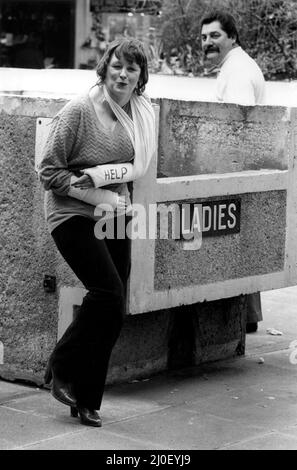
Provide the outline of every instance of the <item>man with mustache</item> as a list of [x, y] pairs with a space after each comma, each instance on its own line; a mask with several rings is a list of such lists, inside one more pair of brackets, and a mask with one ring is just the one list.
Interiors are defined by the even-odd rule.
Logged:
[[223, 102], [234, 103], [248, 105], [264, 104], [265, 100], [265, 81], [262, 72], [256, 62], [241, 48], [239, 37], [233, 16], [224, 11], [215, 10], [203, 18], [201, 22], [201, 41], [205, 65], [209, 72], [219, 69], [216, 84], [216, 100]]
[[[201, 22], [201, 41], [204, 58], [204, 63], [209, 73], [218, 71], [216, 82], [216, 100], [221, 102], [234, 103], [251, 106], [258, 104], [264, 104], [265, 100], [265, 81], [262, 72], [257, 64], [241, 47], [239, 37], [234, 18], [227, 12], [220, 10], [215, 10], [205, 16]], [[262, 320], [262, 314], [260, 292], [247, 295], [247, 314], [246, 333], [256, 332], [258, 327], [258, 322]]]

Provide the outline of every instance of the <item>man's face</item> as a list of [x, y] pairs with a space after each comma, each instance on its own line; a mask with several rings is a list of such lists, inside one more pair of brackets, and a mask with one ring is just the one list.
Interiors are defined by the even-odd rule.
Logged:
[[228, 37], [227, 33], [223, 30], [221, 25], [219, 21], [215, 21], [208, 24], [203, 24], [201, 31], [201, 41], [204, 61], [206, 65], [219, 65], [226, 55], [233, 47], [235, 43], [235, 38]]

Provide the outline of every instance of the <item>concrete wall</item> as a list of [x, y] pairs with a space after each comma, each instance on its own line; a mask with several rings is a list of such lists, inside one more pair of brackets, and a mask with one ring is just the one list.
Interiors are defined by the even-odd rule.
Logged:
[[[192, 251], [184, 251], [181, 245], [174, 240], [165, 240], [157, 239], [156, 246], [154, 286], [158, 290], [165, 289], [170, 281], [170, 288], [195, 285], [195, 286], [233, 279], [243, 278], [252, 275], [259, 275], [283, 271], [285, 258], [286, 218], [286, 191], [269, 191], [269, 192], [246, 194], [237, 194], [241, 201], [241, 225], [239, 233], [203, 238], [201, 249]], [[208, 198], [207, 201], [233, 200], [233, 196], [216, 198]], [[199, 199], [195, 199], [196, 203], [203, 202]], [[259, 215], [263, 212], [263, 218]], [[202, 269], [197, 269], [198, 265]]]
[[[131, 284], [136, 287], [131, 294], [130, 310], [136, 313], [204, 301], [209, 301], [296, 284], [297, 279], [295, 242], [297, 225], [296, 212], [296, 171], [295, 167], [296, 127], [295, 109], [268, 106], [250, 107], [213, 103], [180, 101], [161, 99], [160, 104], [159, 143], [158, 159], [143, 180], [134, 184], [134, 199], [147, 208], [154, 202], [161, 209], [160, 226], [166, 217], [166, 208], [180, 204], [198, 203], [208, 205], [226, 203], [235, 199], [240, 207], [239, 213], [240, 225], [235, 233], [217, 232], [214, 237], [203, 231], [201, 246], [194, 250], [187, 247], [183, 240], [165, 239], [134, 241], [132, 249]], [[143, 255], [147, 259], [146, 270], [142, 269]], [[145, 195], [143, 189], [148, 188]]]
[[167, 131], [160, 134], [160, 148], [159, 171], [167, 176], [177, 176], [216, 173], [236, 172], [250, 170], [273, 169], [285, 170], [288, 166], [288, 157], [286, 153], [289, 137], [289, 122], [286, 118], [286, 109], [268, 106], [260, 107], [232, 106], [232, 112], [229, 104], [224, 104], [187, 102], [168, 100], [163, 99], [162, 103], [161, 120]]
[[[34, 69], [1, 68], [0, 93], [17, 92], [25, 96], [61, 96], [65, 97], [77, 95], [77, 93], [82, 93], [90, 88], [96, 81], [96, 75], [95, 70], [45, 69]], [[147, 85], [146, 90], [150, 97], [154, 99], [167, 98], [173, 100], [180, 100], [184, 102], [211, 102], [215, 100], [215, 78], [195, 77], [180, 76], [174, 75], [150, 74], [149, 81]], [[277, 106], [297, 106], [297, 81], [290, 82], [266, 82], [267, 96], [267, 104]]]
[[[276, 183], [276, 188], [247, 194], [245, 190], [237, 191], [249, 211], [243, 216], [242, 237], [231, 236], [209, 241], [204, 252], [185, 252], [171, 241], [156, 240], [152, 288], [158, 292], [151, 305], [144, 294], [144, 308], [139, 310], [143, 314], [128, 316], [122, 333], [113, 353], [107, 382], [140, 378], [170, 367], [195, 364], [243, 353], [245, 340], [244, 321], [246, 307], [243, 296], [246, 275], [269, 274], [285, 270], [285, 245], [292, 235], [287, 234], [287, 191], [284, 185]], [[52, 117], [66, 102], [62, 99], [47, 99], [2, 95], [0, 99], [0, 162], [3, 182], [0, 189], [1, 199], [1, 263], [0, 340], [4, 346], [4, 362], [0, 367], [0, 375], [7, 378], [24, 378], [40, 383], [49, 354], [66, 324], [59, 329], [63, 315], [63, 292], [73, 295], [68, 322], [85, 291], [59, 255], [48, 233], [43, 217], [43, 193], [34, 170], [36, 126], [36, 117]], [[171, 189], [172, 177], [212, 172], [214, 158], [220, 171], [242, 170], [256, 167], [287, 172], [292, 148], [291, 121], [285, 108], [274, 108], [255, 111], [232, 105], [218, 105], [206, 103], [187, 103], [187, 112], [194, 120], [184, 116], [184, 103], [171, 101], [161, 102], [159, 172], [166, 176], [168, 201], [179, 200], [180, 186]], [[184, 286], [200, 289], [200, 285], [215, 286], [215, 282], [241, 276], [243, 282], [231, 296], [227, 288], [221, 296], [220, 291], [207, 302], [197, 304], [192, 294], [177, 296]], [[46, 274], [57, 278], [57, 290], [52, 293], [44, 292], [43, 281]], [[257, 134], [257, 119], [267, 124], [264, 134], [256, 143], [257, 152], [252, 152], [252, 144]], [[164, 309], [159, 293], [170, 299], [169, 289], [177, 294]], [[249, 147], [244, 155], [239, 150], [243, 135], [248, 136]], [[274, 287], [285, 285], [283, 281], [274, 280]], [[255, 232], [248, 223], [249, 219], [256, 227]], [[257, 282], [253, 280], [252, 288], [257, 291]], [[159, 196], [166, 190], [160, 186]], [[131, 287], [138, 292], [137, 285]], [[232, 161], [227, 160], [232, 153]], [[220, 180], [217, 187], [224, 183]]]
[[[286, 108], [266, 106], [259, 107], [232, 106], [224, 104], [185, 102], [163, 99], [161, 108], [160, 143], [158, 163], [158, 175], [170, 177], [245, 172], [251, 170], [287, 170], [291, 137], [291, 121]], [[159, 239], [157, 245], [155, 284], [159, 289], [166, 284], [166, 278], [174, 265], [180, 265], [174, 282], [178, 286], [193, 284], [199, 285], [228, 279], [245, 277], [254, 274], [262, 274], [282, 271], [284, 267], [286, 229], [287, 190], [276, 191], [273, 184], [269, 191], [235, 194], [241, 201], [241, 233], [213, 238], [205, 238], [202, 248], [197, 252], [183, 253], [181, 258], [178, 244], [166, 243]], [[234, 195], [207, 198], [194, 198], [197, 203], [208, 200], [232, 199]], [[203, 266], [202, 270], [197, 270], [197, 266]]]
[[[43, 288], [44, 275], [56, 275], [59, 283], [61, 278], [58, 274], [59, 259], [46, 227], [43, 212], [43, 192], [34, 170], [35, 152], [35, 137], [36, 117], [57, 112], [65, 102], [60, 100], [53, 102], [45, 100], [10, 98], [1, 97], [0, 102], [1, 115], [0, 124], [0, 154], [2, 181], [1, 190], [1, 291], [0, 337], [4, 347], [4, 361], [11, 373], [37, 374], [42, 373], [50, 350], [55, 345], [58, 319], [57, 312], [59, 290], [51, 294], [46, 293]], [[62, 284], [76, 282], [70, 272], [64, 272]]]

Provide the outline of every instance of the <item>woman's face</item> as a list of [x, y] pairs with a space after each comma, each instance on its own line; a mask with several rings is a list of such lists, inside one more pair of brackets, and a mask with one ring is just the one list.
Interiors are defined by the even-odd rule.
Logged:
[[133, 92], [137, 85], [140, 76], [141, 70], [139, 65], [135, 62], [132, 63], [127, 61], [124, 57], [117, 58], [114, 52], [107, 67], [105, 81], [105, 85], [110, 95], [118, 104], [122, 105], [126, 104], [129, 100]]

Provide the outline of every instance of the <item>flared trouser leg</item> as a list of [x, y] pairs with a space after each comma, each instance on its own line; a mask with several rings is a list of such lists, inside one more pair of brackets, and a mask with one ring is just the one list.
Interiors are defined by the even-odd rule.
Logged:
[[128, 240], [98, 240], [94, 235], [94, 222], [84, 217], [75, 216], [62, 224], [53, 232], [53, 237], [60, 252], [74, 272], [84, 285], [88, 291], [76, 316], [57, 344], [51, 356], [52, 365], [57, 375], [72, 383], [74, 392], [79, 405], [92, 409], [100, 409], [110, 356], [114, 345], [121, 331], [125, 309], [125, 282], [128, 276], [129, 268], [129, 245]]
[[123, 306], [120, 299], [113, 300], [106, 298], [106, 293], [98, 292], [89, 292], [85, 297], [76, 318], [68, 328], [56, 346], [53, 355], [52, 363], [59, 376], [72, 383], [75, 396], [79, 405], [84, 406], [90, 409], [100, 409], [110, 357], [113, 347], [120, 333], [123, 320]]

